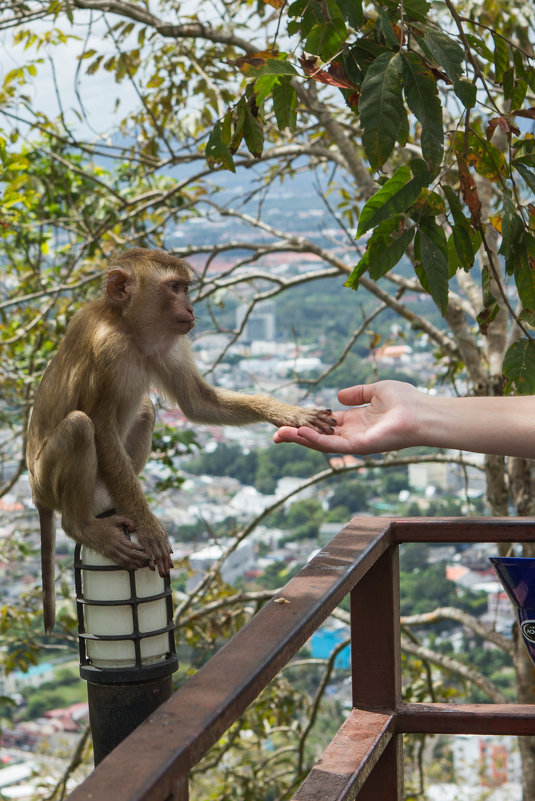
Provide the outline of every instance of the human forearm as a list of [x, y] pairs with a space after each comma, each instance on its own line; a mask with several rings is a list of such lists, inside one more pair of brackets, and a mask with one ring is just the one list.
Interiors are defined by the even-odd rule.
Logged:
[[358, 385], [341, 390], [338, 395], [340, 403], [351, 408], [333, 413], [338, 423], [331, 438], [305, 428], [294, 431], [287, 428], [280, 429], [275, 436], [275, 442], [294, 442], [325, 452], [366, 454], [386, 452], [420, 445], [496, 454], [535, 458], [535, 396], [446, 398], [425, 394], [406, 382], [386, 380], [366, 385]]
[[535, 396], [505, 397], [478, 397], [448, 398], [424, 395], [422, 393], [413, 411], [416, 423], [414, 444], [418, 444], [477, 452], [516, 456], [524, 458], [535, 458]]

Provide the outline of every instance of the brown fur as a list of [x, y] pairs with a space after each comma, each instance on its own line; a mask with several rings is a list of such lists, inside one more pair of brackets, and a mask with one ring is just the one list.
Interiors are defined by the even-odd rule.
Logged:
[[[34, 500], [40, 516], [42, 544], [43, 596], [46, 632], [54, 625], [54, 531], [53, 510], [61, 512], [63, 530], [77, 542], [94, 549], [126, 567], [135, 568], [149, 564], [165, 576], [172, 565], [167, 534], [148, 506], [137, 477], [149, 455], [155, 414], [148, 392], [154, 385], [180, 407], [188, 418], [196, 422], [239, 425], [265, 420], [275, 425], [310, 425], [324, 432], [332, 431], [331, 412], [290, 406], [263, 395], [246, 395], [212, 387], [203, 380], [195, 365], [187, 336], [194, 324], [194, 313], [187, 295], [191, 271], [185, 262], [163, 251], [132, 249], [117, 257], [108, 273], [106, 294], [80, 310], [72, 319], [56, 355], [46, 369], [36, 397], [28, 432], [27, 460]], [[123, 526], [136, 533], [139, 545], [124, 536]], [[100, 518], [95, 516], [111, 506], [115, 511], [111, 516]]]

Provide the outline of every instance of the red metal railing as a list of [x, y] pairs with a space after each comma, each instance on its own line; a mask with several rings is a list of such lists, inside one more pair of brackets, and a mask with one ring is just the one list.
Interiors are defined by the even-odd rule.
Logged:
[[[351, 625], [353, 710], [297, 792], [292, 801], [402, 801], [402, 733], [426, 733], [535, 735], [535, 707], [514, 704], [496, 705], [405, 704], [401, 699], [398, 545], [403, 542], [523, 542], [535, 538], [535, 523], [527, 519], [510, 518], [456, 519], [393, 519], [356, 517], [295, 576], [269, 603], [165, 704], [99, 764], [93, 773], [69, 796], [69, 801], [186, 801], [188, 797], [188, 773], [298, 650], [347, 594], [351, 594]], [[276, 603], [282, 597], [289, 603]]]

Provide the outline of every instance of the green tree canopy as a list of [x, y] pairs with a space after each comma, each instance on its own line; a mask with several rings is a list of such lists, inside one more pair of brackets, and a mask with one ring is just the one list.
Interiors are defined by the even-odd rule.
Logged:
[[[379, 343], [376, 325], [387, 313], [396, 315], [403, 334], [419, 332], [435, 355], [438, 373], [473, 393], [535, 392], [534, 318], [535, 66], [532, 3], [407, 0], [295, 0], [218, 0], [193, 6], [170, 0], [149, 4], [135, 0], [7, 0], [0, 24], [10, 61], [0, 76], [0, 158], [3, 172], [0, 205], [0, 334], [2, 345], [1, 425], [3, 458], [12, 466], [0, 490], [6, 492], [24, 468], [24, 432], [37, 383], [77, 304], [99, 290], [106, 265], [117, 251], [132, 245], [163, 246], [192, 261], [197, 276], [196, 295], [204, 327], [225, 335], [221, 358], [242, 337], [248, 317], [260, 302], [331, 277], [354, 302], [354, 313], [333, 312], [336, 322], [317, 334], [318, 346], [336, 333], [346, 337], [317, 381], [325, 381], [348, 355], [372, 353]], [[486, 462], [489, 504], [495, 513], [534, 513], [530, 464], [490, 456]], [[531, 701], [533, 677], [518, 651], [516, 665], [520, 701]], [[535, 796], [535, 753], [525, 737], [522, 749], [530, 799]], [[289, 180], [297, 181], [308, 176], [289, 214], [281, 201]], [[103, 107], [105, 99], [117, 100], [113, 121], [88, 99], [94, 86]], [[248, 308], [239, 325], [227, 311], [243, 304]], [[324, 212], [311, 222], [312, 199]], [[44, 88], [53, 87], [54, 108]]]

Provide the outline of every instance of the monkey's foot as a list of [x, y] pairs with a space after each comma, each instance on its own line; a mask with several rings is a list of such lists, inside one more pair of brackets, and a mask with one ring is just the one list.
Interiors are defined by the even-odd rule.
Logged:
[[122, 567], [133, 569], [147, 566], [151, 556], [141, 545], [130, 540], [128, 533], [136, 528], [131, 519], [112, 512], [111, 514], [105, 513], [93, 518], [83, 525], [80, 540], [84, 544], [100, 553]]

